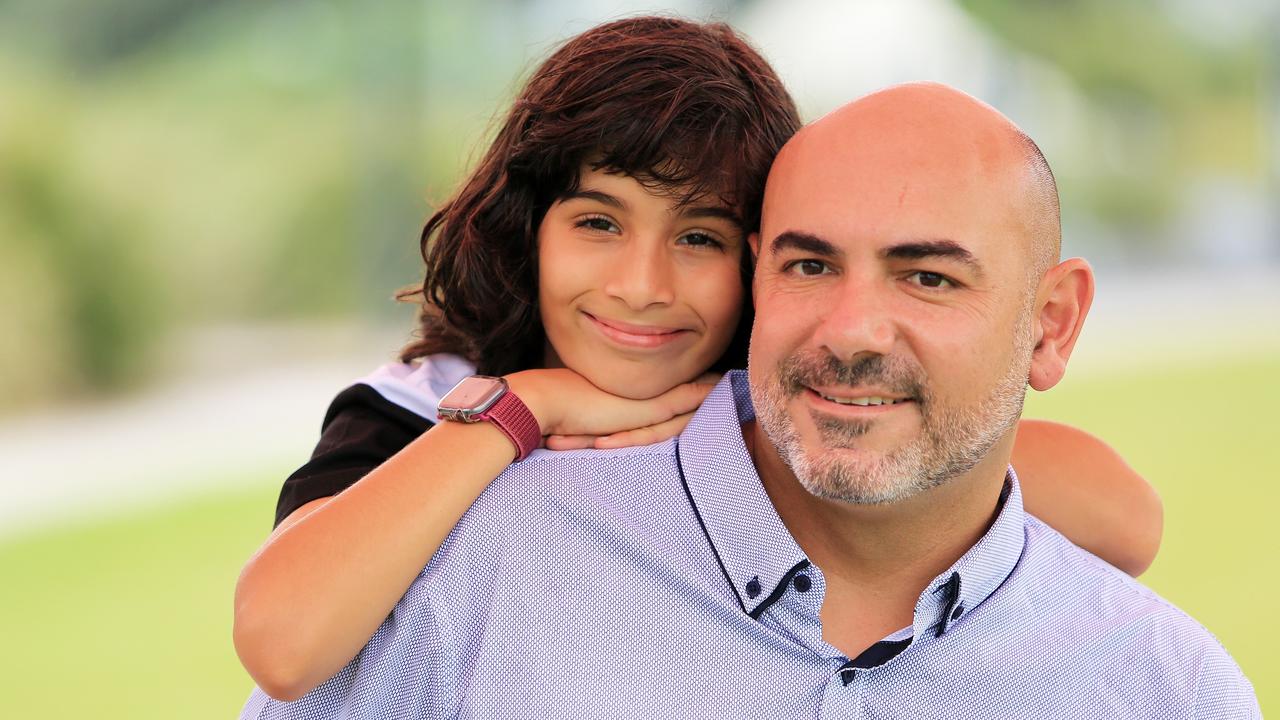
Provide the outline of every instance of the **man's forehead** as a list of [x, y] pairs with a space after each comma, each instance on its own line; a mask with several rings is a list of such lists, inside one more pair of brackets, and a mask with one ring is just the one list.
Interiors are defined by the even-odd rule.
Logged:
[[922, 180], [945, 183], [978, 178], [993, 180], [1024, 164], [1026, 153], [1021, 134], [1009, 120], [988, 105], [954, 89], [932, 84], [917, 84], [890, 88], [853, 101], [805, 127], [782, 149], [774, 168], [786, 173], [798, 164], [807, 174], [822, 173], [830, 178], [860, 177], [872, 171], [912, 174]]
[[799, 223], [814, 229], [862, 235], [921, 234], [931, 236], [961, 236], [1008, 223], [1024, 170], [1026, 153], [1016, 127], [992, 108], [954, 89], [933, 85], [897, 86], [850, 103], [806, 127], [785, 147], [775, 163], [766, 193], [763, 223], [766, 234], [774, 234]]

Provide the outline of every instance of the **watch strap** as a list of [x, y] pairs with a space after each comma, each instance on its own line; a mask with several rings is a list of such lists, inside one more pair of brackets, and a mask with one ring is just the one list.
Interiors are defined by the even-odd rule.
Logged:
[[509, 389], [489, 409], [475, 417], [481, 420], [489, 421], [497, 427], [511, 440], [517, 451], [516, 461], [522, 460], [530, 453], [541, 445], [542, 435], [540, 424], [524, 403]]

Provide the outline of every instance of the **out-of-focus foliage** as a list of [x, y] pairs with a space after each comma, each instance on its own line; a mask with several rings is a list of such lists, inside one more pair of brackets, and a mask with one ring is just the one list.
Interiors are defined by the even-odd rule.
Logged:
[[1266, 144], [1267, 40], [1273, 30], [1261, 23], [1246, 35], [1230, 43], [1210, 44], [1170, 18], [1170, 3], [1151, 0], [1073, 0], [1024, 2], [1017, 0], [958, 0], [960, 4], [1012, 46], [1043, 59], [1068, 75], [1089, 101], [1090, 133], [1095, 141], [1072, 163], [1073, 199], [1086, 203], [1100, 218], [1128, 228], [1136, 240], [1153, 234], [1174, 214], [1188, 182], [1203, 174], [1239, 176], [1254, 183], [1263, 181], [1270, 170]]
[[[418, 234], [423, 218], [448, 192], [530, 64], [561, 38], [590, 24], [560, 16], [586, 12], [586, 7], [522, 1], [354, 0], [116, 0], [106, 4], [87, 0], [0, 0], [0, 358], [0, 410], [129, 384], [169, 367], [164, 340], [174, 330], [202, 324], [395, 313], [392, 292], [419, 279]], [[1227, 43], [1207, 43], [1170, 18], [1170, 0], [956, 1], [998, 38], [1066, 75], [1085, 100], [1080, 127], [1052, 135], [1066, 209], [1089, 220], [1088, 240], [1135, 248], [1135, 257], [1174, 253], [1187, 239], [1169, 230], [1193, 207], [1211, 231], [1244, 236], [1270, 221], [1266, 211], [1277, 191], [1266, 142], [1275, 122], [1276, 71], [1275, 28], [1259, 28]], [[704, 8], [732, 21], [750, 3], [706, 0]], [[1241, 231], [1225, 222], [1239, 205], [1259, 221]], [[1246, 254], [1259, 255], [1256, 231], [1243, 240]]]
[[329, 316], [391, 306], [388, 297], [417, 276], [417, 228], [428, 207], [419, 193], [429, 175], [452, 176], [453, 166], [424, 173], [421, 98], [422, 7], [405, 1], [370, 7], [320, 2], [204, 3], [149, 0], [106, 4], [66, 1], [0, 4], [0, 229], [3, 239], [0, 375], [0, 407], [122, 385], [165, 365], [157, 343], [170, 327], [278, 316]]
[[114, 387], [138, 379], [147, 345], [163, 331], [166, 306], [156, 301], [165, 294], [134, 218], [99, 195], [78, 167], [76, 155], [84, 138], [76, 119], [60, 111], [68, 105], [63, 89], [55, 83], [39, 84], [11, 67], [0, 65], [0, 81], [10, 101], [0, 107], [0, 234], [4, 239], [4, 258], [0, 270], [0, 396], [11, 402], [36, 400], [94, 387]]

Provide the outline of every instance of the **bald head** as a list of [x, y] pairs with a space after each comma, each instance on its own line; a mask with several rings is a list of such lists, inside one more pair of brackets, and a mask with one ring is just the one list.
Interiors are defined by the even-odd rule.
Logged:
[[1032, 245], [1032, 278], [1037, 279], [1060, 260], [1061, 252], [1061, 230], [1060, 203], [1055, 177], [1041, 150], [1032, 138], [1014, 126], [1015, 136], [1025, 149], [1024, 204], [1022, 209]]
[[[1016, 244], [1031, 280], [1036, 281], [1059, 259], [1061, 239], [1059, 202], [1054, 177], [1038, 146], [1006, 117], [988, 105], [958, 90], [935, 83], [913, 83], [880, 90], [843, 106], [801, 130], [779, 155], [770, 178], [765, 208], [809, 180], [846, 183], [851, 193], [872, 192], [869, 197], [852, 199], [855, 206], [866, 202], [883, 211], [885, 203], [896, 203], [902, 212], [923, 211], [950, 213], [1006, 230], [1009, 241]], [[949, 207], [961, 201], [969, 207]]]

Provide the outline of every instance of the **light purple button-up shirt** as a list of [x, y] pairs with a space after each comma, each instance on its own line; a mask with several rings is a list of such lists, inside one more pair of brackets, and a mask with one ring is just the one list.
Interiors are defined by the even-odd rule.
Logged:
[[294, 703], [275, 702], [256, 690], [243, 711], [243, 718], [1040, 718], [1260, 718], [1252, 687], [1220, 644], [1196, 622], [1126, 575], [1075, 546], [1023, 510], [1018, 483], [1011, 470], [999, 514], [985, 536], [920, 594], [911, 624], [850, 659], [822, 639], [820, 612], [826, 587], [822, 569], [810, 563], [778, 517], [745, 450], [740, 424], [755, 417], [742, 371], [726, 376], [677, 440], [618, 451], [537, 452], [504, 472], [477, 500], [360, 655], [329, 681]]

